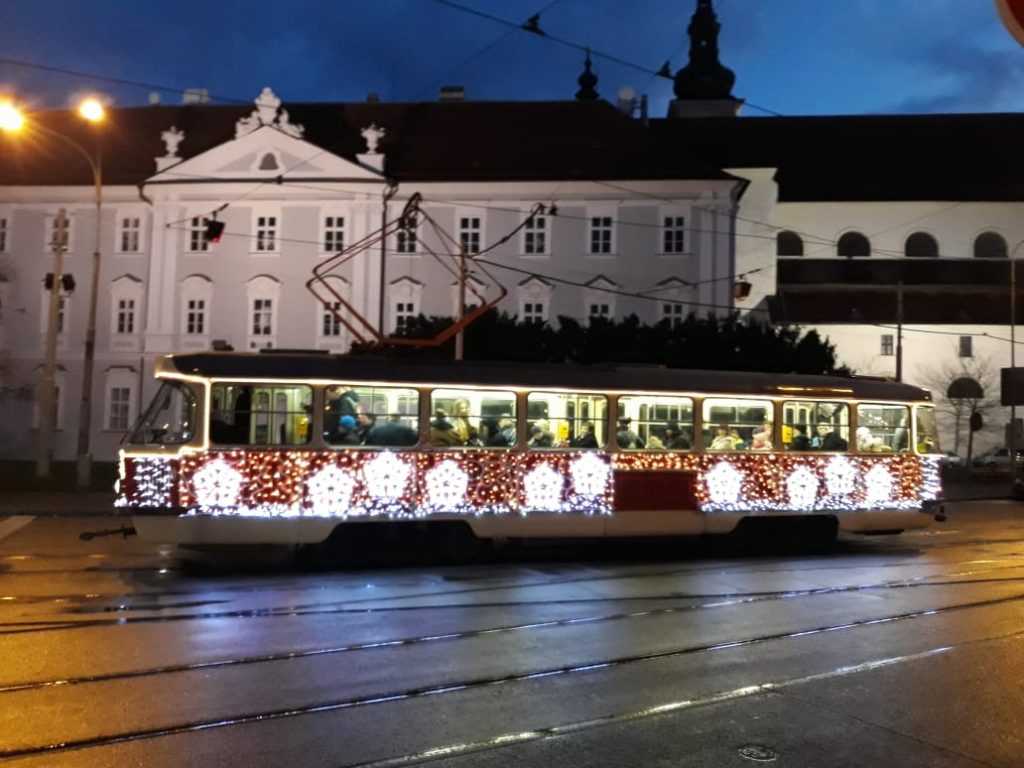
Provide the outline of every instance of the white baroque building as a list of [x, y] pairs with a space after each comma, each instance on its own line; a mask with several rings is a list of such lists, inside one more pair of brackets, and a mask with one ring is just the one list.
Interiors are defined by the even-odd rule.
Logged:
[[[468, 279], [478, 293], [493, 296], [499, 282], [509, 291], [499, 308], [532, 321], [636, 315], [649, 322], [738, 309], [762, 320], [817, 329], [836, 344], [838, 360], [865, 374], [894, 376], [935, 389], [935, 371], [1005, 367], [1009, 361], [1009, 265], [1024, 237], [1022, 157], [1011, 150], [1024, 125], [1019, 115], [740, 118], [733, 74], [718, 61], [718, 25], [710, 0], [696, 0], [689, 64], [675, 75], [675, 98], [665, 119], [638, 118], [598, 99], [588, 59], [574, 102], [475, 102], [458, 97], [419, 103], [285, 104], [267, 87], [250, 107], [191, 104], [114, 109], [98, 133], [64, 109], [34, 113], [30, 120], [102, 153], [103, 180], [91, 449], [97, 460], [113, 460], [121, 438], [152, 391], [152, 360], [168, 352], [228, 345], [240, 351], [268, 347], [346, 350], [352, 339], [305, 287], [316, 266], [355, 242], [369, 245], [329, 275], [332, 288], [386, 334], [416, 315], [453, 315], [457, 304], [457, 284], [442, 261], [454, 241], [487, 260]], [[96, 210], [90, 169], [82, 156], [63, 142], [32, 135], [0, 142], [0, 458], [30, 458], [39, 421], [34, 400], [47, 330], [45, 275], [53, 271], [52, 230], [59, 209], [72, 220], [64, 270], [78, 286], [62, 299], [57, 350], [57, 460], [75, 457]], [[374, 239], [415, 194], [439, 230], [426, 226]], [[1005, 413], [996, 412], [978, 447], [1001, 441]], [[751, 297], [736, 305], [732, 286], [738, 276], [752, 283]], [[219, 243], [204, 240], [205, 222], [214, 217], [225, 226]], [[943, 444], [953, 447], [957, 426], [945, 424]]]

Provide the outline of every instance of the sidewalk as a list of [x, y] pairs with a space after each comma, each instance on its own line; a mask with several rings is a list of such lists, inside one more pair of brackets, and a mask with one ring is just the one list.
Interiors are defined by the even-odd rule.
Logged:
[[65, 491], [43, 492], [23, 491], [0, 493], [0, 516], [19, 515], [33, 515], [37, 516], [56, 515], [80, 515], [87, 516], [120, 515], [124, 513], [114, 507], [115, 494], [111, 491], [98, 492], [94, 491]]

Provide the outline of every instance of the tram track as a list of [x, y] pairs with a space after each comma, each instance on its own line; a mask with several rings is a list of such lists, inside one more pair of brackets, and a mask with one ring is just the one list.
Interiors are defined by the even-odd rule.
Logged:
[[[761, 644], [938, 616], [954, 612], [1024, 601], [1024, 593], [1012, 595], [806, 628], [800, 630], [770, 633], [720, 642], [692, 645], [645, 653], [623, 655], [577, 664], [560, 665], [530, 671], [481, 676], [405, 689], [398, 689], [356, 697], [313, 702], [300, 706], [246, 712], [238, 715], [194, 720], [169, 725], [76, 739], [30, 747], [0, 749], [0, 760], [49, 755], [91, 748], [99, 748], [169, 736], [189, 734], [259, 722], [265, 722], [474, 690], [547, 678], [585, 673], [627, 665], [753, 646]], [[872, 669], [903, 659], [917, 658], [979, 643], [1024, 636], [1024, 632], [1017, 631], [996, 636], [976, 639], [896, 658], [837, 668], [831, 672], [814, 674], [780, 682], [768, 682], [732, 691], [730, 695], [745, 695], [770, 691], [786, 685], [826, 678], [835, 674]], [[691, 701], [648, 707], [640, 712], [580, 723], [610, 723], [640, 717], [643, 713], [658, 714], [694, 705]], [[383, 768], [390, 763], [362, 763], [345, 768]], [[717, 694], [706, 698], [709, 704], [724, 700]], [[541, 729], [538, 734], [560, 735], [560, 731]], [[505, 742], [492, 740], [488, 741], [498, 747]]]
[[[447, 642], [529, 630], [538, 630], [598, 623], [674, 615], [774, 600], [783, 600], [848, 592], [917, 587], [1013, 583], [1024, 581], [1022, 577], [1018, 579], [983, 579], [935, 582], [912, 582], [765, 592], [761, 593], [733, 593], [701, 596], [718, 602], [546, 620], [496, 626], [464, 631], [448, 632], [347, 644], [322, 648], [295, 650], [225, 659], [168, 665], [103, 674], [0, 685], [0, 695], [23, 691], [152, 677], [203, 670], [227, 668], [389, 648], [403, 647], [436, 642]], [[533, 602], [523, 604], [529, 607], [564, 604], [565, 600], [541, 603]], [[507, 603], [460, 606], [485, 608], [508, 607]], [[602, 598], [574, 603], [609, 602]], [[42, 629], [69, 629], [65, 627], [42, 627]], [[639, 598], [622, 598], [633, 602]]]

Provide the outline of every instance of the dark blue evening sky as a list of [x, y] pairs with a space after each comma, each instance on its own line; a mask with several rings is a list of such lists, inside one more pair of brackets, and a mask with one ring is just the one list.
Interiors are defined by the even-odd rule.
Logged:
[[[456, 9], [437, 0], [179, 0], [175, 2], [148, 0], [3, 0], [0, 11], [0, 87], [35, 106], [63, 106], [84, 89], [99, 89], [114, 96], [118, 105], [142, 105], [155, 88], [128, 86], [23, 67], [12, 60], [183, 89], [202, 86], [218, 97], [250, 101], [268, 84], [286, 101], [362, 100], [372, 91], [385, 100], [433, 99], [442, 84], [463, 84], [469, 98], [509, 100], [572, 98], [582, 66], [582, 52], [543, 37]], [[1017, 111], [1024, 109], [1024, 51], [1002, 27], [992, 0], [716, 0], [715, 7], [723, 27], [720, 42], [723, 62], [737, 73], [734, 96], [781, 114], [837, 114], [915, 112]], [[611, 101], [625, 84], [649, 96], [652, 115], [664, 115], [672, 82], [601, 58], [605, 53], [654, 71], [669, 59], [672, 73], [687, 62], [688, 41], [685, 31], [696, 0], [461, 0], [461, 4], [486, 14], [521, 22], [542, 9], [539, 26], [551, 36], [593, 47], [599, 93]], [[176, 103], [181, 97], [170, 91], [161, 94], [165, 103]], [[743, 114], [764, 114], [748, 106]]]

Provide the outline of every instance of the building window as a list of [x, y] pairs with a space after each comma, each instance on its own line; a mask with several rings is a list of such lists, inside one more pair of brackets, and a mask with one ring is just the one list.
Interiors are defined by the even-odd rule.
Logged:
[[118, 235], [117, 239], [119, 251], [123, 253], [138, 253], [141, 249], [141, 217], [121, 217], [118, 221]]
[[116, 314], [116, 321], [115, 332], [118, 334], [130, 334], [134, 333], [135, 321], [135, 311], [136, 307], [134, 299], [127, 298], [117, 299]]
[[776, 234], [776, 252], [777, 256], [793, 257], [800, 257], [804, 256], [804, 244], [802, 239], [797, 233], [790, 231], [782, 231]]
[[676, 328], [682, 325], [684, 318], [684, 305], [678, 302], [668, 303], [662, 303], [661, 310], [661, 321], [667, 321], [672, 328]]
[[481, 242], [481, 221], [479, 217], [460, 217], [459, 222], [459, 231], [458, 233], [460, 245], [466, 254], [476, 254], [480, 252]]
[[547, 253], [547, 217], [540, 215], [534, 215], [527, 220], [524, 229], [524, 233], [523, 250], [524, 254], [537, 255], [541, 255]]
[[342, 303], [338, 301], [324, 305], [322, 315], [321, 335], [325, 337], [340, 337], [342, 326], [340, 320], [340, 313], [342, 309]]
[[871, 253], [871, 247], [869, 239], [859, 232], [848, 232], [841, 236], [837, 244], [837, 255], [844, 257], [868, 257]]
[[188, 252], [205, 252], [209, 250], [209, 242], [205, 238], [206, 226], [209, 220], [207, 217], [192, 217], [189, 223], [189, 229]]
[[[48, 217], [47, 223], [46, 244], [48, 249], [52, 250], [56, 248], [58, 240], [57, 221], [59, 217], [55, 215]], [[70, 215], [65, 215], [65, 228], [62, 240], [63, 250], [68, 251], [73, 241], [73, 224], [74, 218]]]
[[937, 258], [939, 254], [938, 244], [935, 238], [929, 234], [922, 232], [915, 232], [908, 237], [905, 244], [905, 257], [912, 257]]
[[986, 232], [979, 235], [974, 242], [974, 257], [979, 258], [1007, 258], [1008, 254], [1008, 248], [1006, 240], [1000, 235], [994, 232]]
[[6, 252], [8, 249], [8, 219], [0, 216], [0, 253]]
[[130, 411], [131, 391], [129, 387], [115, 386], [110, 388], [108, 402], [108, 429], [114, 431], [126, 431], [130, 425]]
[[65, 319], [67, 304], [67, 298], [60, 295], [58, 303], [57, 328], [57, 334], [63, 334], [65, 327]]
[[343, 216], [327, 216], [324, 218], [323, 241], [323, 251], [331, 253], [344, 251], [345, 246], [345, 238], [344, 234], [345, 220]]
[[973, 350], [972, 346], [973, 336], [959, 336], [959, 357], [964, 358], [969, 358], [973, 357]]
[[881, 334], [881, 349], [880, 354], [883, 356], [894, 356], [894, 338], [892, 334]]
[[408, 229], [403, 228], [398, 230], [396, 234], [396, 245], [395, 249], [397, 253], [417, 253], [417, 234], [416, 230], [412, 228]]
[[277, 216], [256, 216], [256, 246], [255, 250], [258, 252], [273, 252], [277, 250]]
[[413, 320], [416, 318], [417, 314], [414, 301], [401, 301], [395, 303], [395, 327], [397, 331], [401, 331], [411, 326]]
[[543, 302], [526, 302], [523, 306], [523, 322], [529, 324], [540, 324], [546, 322], [545, 305]]
[[590, 254], [610, 254], [612, 250], [612, 217], [591, 217], [590, 222]]
[[252, 309], [252, 337], [269, 337], [273, 335], [273, 300], [269, 298], [258, 298], [253, 300]]
[[202, 335], [206, 333], [206, 303], [204, 299], [188, 299], [186, 303], [186, 325], [185, 332], [189, 335]]
[[685, 252], [685, 219], [681, 216], [671, 216], [663, 218], [663, 252], [677, 254]]
[[609, 319], [611, 315], [611, 309], [609, 303], [591, 303], [589, 306], [589, 317], [591, 321], [598, 318]]

